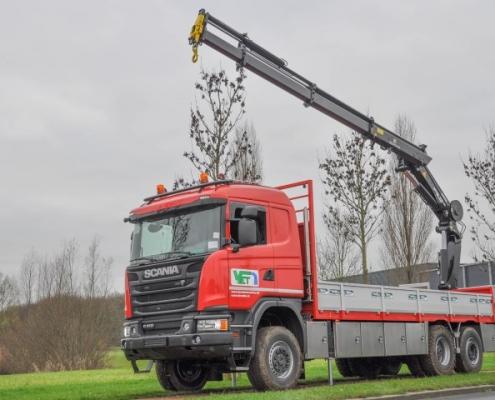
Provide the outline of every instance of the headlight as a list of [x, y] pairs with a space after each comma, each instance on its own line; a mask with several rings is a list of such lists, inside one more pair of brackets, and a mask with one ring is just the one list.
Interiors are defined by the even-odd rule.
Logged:
[[137, 335], [138, 331], [137, 330], [137, 325], [128, 325], [124, 326], [124, 336], [125, 338]]
[[124, 337], [130, 337], [130, 326], [125, 326], [124, 329]]
[[227, 319], [208, 319], [204, 320], [199, 320], [197, 323], [197, 331], [227, 331], [229, 328], [229, 320]]

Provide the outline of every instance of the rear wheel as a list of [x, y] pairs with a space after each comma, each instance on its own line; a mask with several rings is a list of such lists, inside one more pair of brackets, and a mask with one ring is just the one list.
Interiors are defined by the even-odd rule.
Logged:
[[340, 374], [344, 377], [351, 377], [355, 376], [353, 373], [349, 364], [349, 360], [344, 358], [342, 359], [337, 359], [335, 360], [336, 366]]
[[400, 358], [394, 357], [385, 357], [379, 361], [381, 365], [381, 374], [384, 375], [393, 376], [398, 375], [402, 366], [402, 361]]
[[421, 363], [419, 359], [419, 356], [408, 356], [405, 360], [407, 366], [410, 371], [411, 375], [415, 377], [424, 377], [427, 375], [426, 374], [421, 365]]
[[380, 362], [376, 359], [372, 358], [355, 358], [348, 361], [350, 366], [351, 371], [352, 371], [354, 376], [358, 376], [365, 379], [376, 379], [381, 372], [382, 367]]
[[462, 373], [479, 372], [482, 366], [483, 360], [482, 342], [478, 331], [472, 327], [466, 327], [461, 331], [460, 340], [460, 353], [456, 355], [455, 370]]
[[206, 383], [209, 375], [209, 369], [206, 367], [193, 361], [186, 360], [168, 361], [162, 361], [160, 360], [156, 362], [156, 371], [158, 380], [163, 388], [166, 390], [177, 391], [200, 391]]
[[302, 359], [299, 344], [297, 340], [289, 330], [281, 326], [263, 327], [257, 332], [255, 353], [251, 361], [248, 373], [248, 377], [253, 386], [258, 390], [278, 390], [291, 388], [295, 386], [300, 375]]
[[455, 359], [455, 352], [454, 337], [447, 327], [440, 325], [431, 325], [429, 331], [429, 339], [428, 354], [420, 356], [421, 367], [428, 376], [449, 375], [454, 373]]

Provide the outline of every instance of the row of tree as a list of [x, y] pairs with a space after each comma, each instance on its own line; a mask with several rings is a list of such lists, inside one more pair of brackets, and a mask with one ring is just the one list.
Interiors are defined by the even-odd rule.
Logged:
[[[391, 158], [373, 143], [365, 140], [358, 134], [353, 133], [348, 139], [342, 139], [336, 134], [333, 138], [332, 145], [325, 158], [320, 164], [327, 201], [323, 218], [328, 233], [320, 245], [319, 257], [321, 278], [326, 279], [338, 279], [361, 272], [364, 282], [368, 282], [369, 262], [369, 247], [375, 236], [381, 236], [381, 251], [383, 266], [390, 268], [403, 268], [408, 282], [413, 282], [415, 278], [415, 266], [431, 260], [433, 247], [429, 239], [433, 226], [434, 216], [430, 209], [412, 192], [411, 185], [404, 175], [396, 173], [397, 161], [395, 157]], [[395, 124], [395, 132], [409, 141], [415, 142], [416, 132], [414, 123], [405, 116], [399, 116]]]
[[82, 265], [76, 265], [76, 260], [79, 250], [79, 245], [75, 239], [67, 240], [56, 253], [50, 256], [40, 254], [34, 249], [25, 255], [21, 264], [18, 276], [14, 277], [0, 274], [0, 311], [8, 307], [19, 303], [29, 305], [41, 300], [66, 295], [76, 295], [88, 298], [105, 297], [110, 293], [110, 272], [113, 261], [112, 257], [104, 257], [101, 252], [101, 239], [96, 235], [91, 242], [84, 257]]
[[79, 247], [75, 239], [66, 241], [53, 256], [42, 255], [33, 250], [26, 254], [16, 277], [0, 275], [0, 373], [8, 373], [50, 370], [85, 369], [103, 367], [105, 363], [109, 347], [117, 345], [120, 335], [123, 311], [123, 299], [121, 294], [111, 293], [110, 271], [113, 259], [102, 255], [100, 238], [95, 236], [83, 257], [78, 257]]

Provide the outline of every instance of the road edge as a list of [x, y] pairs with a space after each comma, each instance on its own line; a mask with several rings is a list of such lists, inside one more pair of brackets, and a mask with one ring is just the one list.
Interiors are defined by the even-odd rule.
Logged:
[[362, 397], [350, 399], [348, 400], [396, 400], [400, 399], [411, 400], [416, 400], [436, 398], [441, 398], [448, 396], [467, 394], [481, 392], [495, 392], [495, 385], [481, 385], [477, 386], [471, 386], [458, 388], [454, 388], [434, 390], [430, 390], [418, 392], [410, 392], [406, 393], [371, 397]]

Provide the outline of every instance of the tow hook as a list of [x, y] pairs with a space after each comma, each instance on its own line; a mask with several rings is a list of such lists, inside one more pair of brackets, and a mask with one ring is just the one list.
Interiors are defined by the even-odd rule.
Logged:
[[131, 360], [132, 370], [133, 368], [134, 373], [138, 374], [139, 373], [149, 373], [151, 370], [153, 366], [154, 362], [154, 360], [149, 360], [145, 369], [140, 370], [137, 364], [136, 360]]

